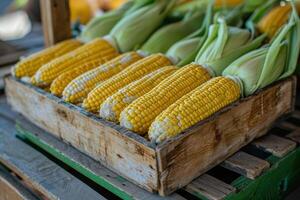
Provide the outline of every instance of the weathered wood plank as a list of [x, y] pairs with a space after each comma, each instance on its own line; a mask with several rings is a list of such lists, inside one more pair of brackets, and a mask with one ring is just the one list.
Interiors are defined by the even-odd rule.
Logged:
[[55, 44], [56, 43], [69, 38], [71, 37], [71, 25], [70, 18], [69, 1], [67, 0], [44, 0], [39, 2], [41, 2], [41, 10], [43, 27], [45, 42], [46, 47], [48, 47]]
[[16, 132], [15, 127], [15, 123], [9, 119], [0, 116], [0, 162], [22, 178], [27, 187], [42, 198], [51, 199], [106, 199], [84, 184], [79, 180], [51, 161], [43, 155], [21, 141], [15, 137]]
[[185, 189], [189, 192], [193, 194], [199, 194], [210, 200], [219, 200], [223, 199], [230, 194], [236, 192], [236, 189], [230, 185], [227, 184], [207, 174], [204, 174], [186, 186]]
[[155, 149], [151, 145], [146, 139], [114, 124], [100, 119], [82, 110], [81, 108], [65, 103], [60, 99], [30, 85], [19, 82], [12, 78], [6, 78], [6, 92], [8, 101], [16, 111], [25, 115], [27, 119], [48, 132], [53, 134], [57, 137], [62, 139], [86, 154], [99, 161], [104, 165], [140, 186], [151, 192], [157, 191], [158, 185], [158, 173]]
[[19, 180], [18, 180], [10, 174], [0, 165], [0, 199], [3, 200], [38, 200], [38, 198], [22, 185]]
[[260, 148], [278, 157], [282, 157], [286, 155], [294, 149], [296, 148], [296, 143], [290, 140], [274, 135], [271, 134], [254, 141], [252, 144], [259, 148]]
[[286, 136], [288, 138], [294, 141], [294, 142], [298, 142], [296, 143], [300, 144], [300, 128], [297, 129], [293, 131], [289, 134]]
[[276, 120], [283, 115], [293, 112], [295, 80], [288, 79], [267, 88], [248, 98], [242, 100], [224, 109], [208, 119], [201, 122], [177, 137], [163, 143], [157, 146], [160, 176], [160, 194], [166, 195], [187, 184], [196, 177], [204, 173], [208, 170], [220, 163], [256, 138], [266, 134]]
[[65, 143], [27, 121], [24, 117], [20, 116], [17, 118], [18, 124], [18, 131], [21, 135], [25, 137], [51, 154], [78, 171], [87, 177], [93, 180], [103, 187], [104, 187], [120, 197], [124, 199], [151, 200], [169, 199], [172, 200], [182, 200], [186, 199], [176, 194], [174, 194], [168, 197], [163, 198], [155, 194], [150, 193], [142, 189], [109, 170], [98, 162], [82, 153], [73, 147]]
[[240, 174], [246, 176], [247, 178], [254, 179], [258, 176], [264, 171], [270, 167], [270, 164], [266, 161], [256, 157], [248, 154], [244, 152], [240, 151], [230, 157], [221, 164], [221, 166], [228, 169]]

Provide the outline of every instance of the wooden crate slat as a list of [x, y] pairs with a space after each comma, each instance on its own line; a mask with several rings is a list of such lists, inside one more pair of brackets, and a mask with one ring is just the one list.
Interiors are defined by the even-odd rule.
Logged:
[[158, 185], [158, 174], [156, 156], [155, 150], [151, 143], [144, 138], [121, 127], [113, 123], [102, 120], [78, 107], [64, 102], [60, 99], [42, 90], [23, 83], [12, 78], [6, 78], [6, 93], [8, 100], [18, 112], [24, 114], [32, 122], [58, 137], [69, 143], [73, 146], [87, 154], [109, 168], [117, 172], [122, 172], [122, 176], [128, 179], [151, 192], [156, 192]]
[[0, 165], [0, 199], [3, 200], [38, 200], [38, 198], [34, 195], [21, 184], [18, 179], [14, 177], [6, 170]]
[[24, 183], [40, 196], [49, 199], [88, 199], [95, 199], [104, 200], [105, 198], [84, 184], [79, 180], [51, 161], [43, 155], [21, 141], [15, 137], [16, 130], [15, 129], [15, 123], [0, 116], [0, 162], [13, 171], [24, 180]]
[[218, 112], [211, 117], [197, 124], [178, 136], [156, 146], [140, 136], [116, 124], [108, 122], [93, 115], [76, 106], [66, 103], [62, 100], [42, 90], [8, 76], [6, 80], [6, 89], [9, 103], [19, 112], [25, 115], [32, 122], [57, 137], [62, 139], [81, 151], [87, 154], [123, 177], [151, 192], [158, 191], [160, 195], [165, 196], [186, 185], [198, 176], [220, 163], [256, 138], [266, 134], [277, 119], [293, 111], [295, 78], [291, 78], [276, 83], [252, 96], [234, 103]]
[[262, 149], [278, 157], [282, 157], [286, 155], [294, 149], [296, 148], [296, 143], [290, 140], [274, 135], [271, 134], [260, 138], [252, 143], [254, 145], [257, 147]]
[[103, 187], [104, 187], [120, 197], [126, 199], [133, 199], [158, 200], [162, 199], [179, 200], [184, 200], [184, 198], [177, 194], [172, 195], [167, 197], [161, 197], [155, 194], [153, 194], [142, 189], [118, 175], [108, 169], [102, 165], [98, 162], [82, 153], [71, 146], [65, 143], [48, 133], [32, 124], [23, 117], [19, 115], [18, 120], [18, 133], [25, 137], [51, 154], [72, 167], [87, 177], [93, 180]]
[[226, 160], [220, 165], [223, 166], [223, 167], [238, 173], [247, 177], [247, 178], [254, 179], [258, 176], [264, 171], [270, 167], [270, 164], [266, 161], [256, 157], [248, 154], [244, 152], [240, 151], [235, 154]]
[[160, 193], [165, 194], [175, 190], [182, 185], [188, 184], [192, 179], [206, 172], [206, 171], [219, 164], [256, 138], [260, 137], [267, 133], [274, 124], [280, 117], [293, 111], [295, 80], [294, 78], [292, 82], [286, 81], [264, 90], [252, 96], [226, 108], [208, 119], [198, 123], [193, 127], [181, 134], [159, 145], [158, 150], [158, 156], [159, 168], [161, 176]]
[[210, 200], [219, 200], [223, 199], [230, 194], [236, 192], [236, 189], [230, 185], [223, 182], [207, 174], [203, 174], [198, 178], [193, 181], [185, 187], [186, 188], [184, 189], [193, 194], [199, 194]]

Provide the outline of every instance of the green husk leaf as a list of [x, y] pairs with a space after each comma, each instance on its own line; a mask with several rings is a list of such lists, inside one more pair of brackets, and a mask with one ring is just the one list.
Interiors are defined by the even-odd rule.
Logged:
[[251, 40], [251, 33], [247, 30], [234, 27], [228, 27], [224, 19], [220, 17], [218, 24], [211, 25], [208, 37], [204, 44], [201, 48], [196, 58], [195, 62], [206, 67], [209, 67], [217, 76], [222, 74], [223, 70], [231, 63], [236, 59], [246, 53], [254, 49], [259, 47], [262, 43], [265, 37], [263, 35], [255, 40]]
[[228, 68], [224, 70], [223, 75], [227, 75], [234, 76], [238, 77], [242, 81], [244, 85], [244, 89], [243, 93], [247, 96], [252, 94], [259, 89], [263, 88], [271, 84], [276, 81], [289, 76], [293, 74], [296, 68], [298, 58], [299, 54], [300, 44], [299, 38], [300, 28], [300, 21], [293, 4], [295, 2], [291, 2], [293, 6], [293, 11], [289, 21], [281, 30], [276, 36], [269, 46], [258, 49], [251, 52], [241, 57], [231, 64]]
[[204, 13], [198, 13], [197, 11], [197, 13], [190, 15], [182, 20], [182, 21], [170, 24], [165, 26], [161, 28], [152, 35], [142, 47], [141, 50], [151, 53], [166, 53], [167, 50], [175, 43], [179, 41], [187, 36], [192, 32], [193, 32], [198, 29], [201, 25], [204, 17]]
[[141, 8], [131, 14], [126, 16], [119, 22], [117, 24], [112, 30], [109, 35], [114, 41], [117, 46], [121, 52], [127, 52], [136, 48], [142, 45], [145, 41], [162, 23], [170, 9], [173, 7], [177, 0], [166, 1], [168, 0], [161, 0], [154, 3]]
[[82, 41], [87, 42], [99, 37], [102, 37], [108, 34], [112, 29], [122, 18], [125, 14], [127, 10], [131, 8], [133, 6], [133, 2], [129, 1], [122, 6], [118, 9], [102, 14], [104, 15], [94, 17], [84, 28], [82, 32], [79, 37]]
[[213, 15], [213, 8], [214, 0], [210, 0], [209, 4], [207, 6], [205, 18], [202, 24], [201, 28], [175, 44], [168, 50], [167, 55], [173, 58], [178, 61], [177, 65], [179, 66], [183, 66], [192, 62], [193, 62], [196, 57], [199, 50], [203, 44], [208, 34], [209, 28], [211, 24]]
[[270, 11], [270, 9], [279, 1], [277, 0], [268, 0], [267, 2], [261, 5], [257, 8], [246, 22], [245, 24], [247, 28], [251, 31], [252, 35], [252, 37], [254, 37], [256, 33], [256, 25], [265, 14]]

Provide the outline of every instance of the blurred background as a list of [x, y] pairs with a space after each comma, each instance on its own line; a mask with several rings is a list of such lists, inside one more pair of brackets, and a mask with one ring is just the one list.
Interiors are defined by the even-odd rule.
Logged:
[[[0, 3], [0, 66], [16, 62], [19, 56], [29, 54], [39, 50], [39, 49], [43, 48], [43, 37], [41, 25], [40, 0], [1, 0]], [[69, 0], [69, 2], [71, 13], [70, 19], [71, 18], [73, 34], [76, 35], [76, 32], [89, 21], [92, 17], [99, 15], [108, 10], [115, 9], [127, 0]]]
[[[29, 55], [40, 50], [44, 47], [44, 42], [43, 33], [41, 25], [40, 0], [0, 0], [0, 77], [8, 72], [11, 65], [18, 61], [20, 57]], [[76, 36], [84, 25], [92, 18], [96, 16], [101, 15], [106, 11], [118, 8], [122, 4], [128, 0], [69, 0], [72, 29], [73, 36]], [[0, 79], [0, 90], [3, 89], [3, 83], [1, 78]]]

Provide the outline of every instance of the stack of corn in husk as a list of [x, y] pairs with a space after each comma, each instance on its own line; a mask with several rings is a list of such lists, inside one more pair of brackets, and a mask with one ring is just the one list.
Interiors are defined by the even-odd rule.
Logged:
[[[122, 7], [90, 22], [79, 38], [67, 40], [22, 60], [13, 68], [12, 72], [15, 77], [26, 80], [39, 87], [49, 89], [51, 93], [70, 103], [76, 104], [106, 120], [112, 121], [153, 141], [159, 143], [177, 135], [226, 106], [267, 86], [278, 80], [291, 76], [295, 72], [300, 48], [300, 23], [295, 2], [269, 0], [265, 5], [259, 1], [224, 0], [220, 1], [197, 1], [137, 0], [130, 1]], [[186, 9], [189, 4], [196, 5], [187, 10], [180, 21], [171, 22], [167, 19], [172, 13]], [[243, 19], [242, 23], [236, 19]]]

